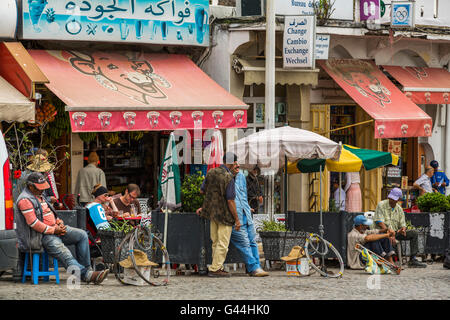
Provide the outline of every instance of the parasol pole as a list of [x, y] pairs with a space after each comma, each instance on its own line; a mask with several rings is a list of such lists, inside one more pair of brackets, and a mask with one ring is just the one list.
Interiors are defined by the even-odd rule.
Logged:
[[[342, 176], [341, 177], [342, 173], [340, 171], [339, 173], [339, 184], [338, 188], [339, 194], [339, 213], [341, 210], [341, 206], [342, 202], [341, 197], [341, 191], [340, 193], [342, 184], [341, 182]], [[340, 141], [339, 144], [341, 147], [341, 151], [342, 149], [342, 141]]]

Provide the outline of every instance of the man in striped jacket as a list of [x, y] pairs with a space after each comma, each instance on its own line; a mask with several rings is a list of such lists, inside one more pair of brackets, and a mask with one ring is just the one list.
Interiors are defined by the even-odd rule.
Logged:
[[[32, 234], [42, 235], [41, 243], [50, 256], [57, 258], [64, 266], [67, 269], [72, 266], [80, 269], [81, 280], [98, 284], [102, 282], [108, 274], [109, 270], [93, 271], [90, 266], [90, 257], [89, 244], [87, 233], [83, 230], [64, 225], [63, 220], [56, 218], [56, 213], [52, 207], [42, 195], [43, 191], [49, 188], [49, 184], [41, 173], [35, 172], [28, 176], [27, 181], [27, 185], [18, 198], [16, 203], [18, 211], [16, 215], [16, 221], [19, 249], [26, 252], [34, 248], [32, 242]], [[77, 260], [65, 245], [76, 245]], [[33, 237], [33, 239], [39, 239], [39, 237]]]

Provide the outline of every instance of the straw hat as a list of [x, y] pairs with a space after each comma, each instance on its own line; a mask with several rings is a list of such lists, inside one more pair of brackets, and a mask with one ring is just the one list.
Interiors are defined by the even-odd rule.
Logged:
[[281, 260], [288, 261], [297, 260], [297, 259], [302, 257], [305, 256], [305, 253], [303, 248], [299, 246], [294, 246], [291, 250], [288, 256], [282, 257], [281, 256]]
[[[135, 263], [136, 261], [136, 266], [140, 267], [145, 266], [158, 266], [158, 264], [148, 260], [146, 253], [140, 250], [136, 249], [135, 249], [133, 255], [134, 253]], [[132, 264], [131, 256], [129, 256], [125, 259], [119, 262], [120, 265], [125, 268], [133, 268], [133, 262]]]
[[48, 172], [54, 169], [54, 165], [48, 162], [48, 158], [41, 154], [38, 154], [34, 156], [31, 164], [27, 166], [27, 169], [37, 172]]

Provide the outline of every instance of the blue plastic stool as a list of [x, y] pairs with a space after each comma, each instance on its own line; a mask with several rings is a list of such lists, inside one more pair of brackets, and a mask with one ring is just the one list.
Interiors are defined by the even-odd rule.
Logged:
[[[22, 279], [22, 283], [25, 283], [27, 276], [31, 276], [31, 280], [33, 284], [38, 284], [38, 280], [39, 276], [43, 276], [45, 282], [49, 282], [49, 276], [55, 276], [56, 284], [59, 284], [59, 279], [58, 262], [56, 258], [53, 258], [53, 264], [54, 268], [53, 271], [49, 271], [49, 258], [48, 253], [44, 250], [43, 252], [37, 253], [32, 253], [33, 264], [32, 262], [33, 271], [31, 273], [31, 267], [28, 271], [29, 258], [30, 254], [28, 253], [25, 254], [24, 266]], [[39, 270], [40, 264], [40, 258], [42, 258], [42, 269], [44, 270]]]

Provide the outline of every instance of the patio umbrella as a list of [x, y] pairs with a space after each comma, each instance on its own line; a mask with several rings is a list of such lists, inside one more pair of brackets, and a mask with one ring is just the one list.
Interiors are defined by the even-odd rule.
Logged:
[[209, 156], [207, 162], [208, 166], [207, 167], [207, 171], [208, 171], [213, 168], [220, 166], [222, 163], [222, 159], [224, 154], [223, 149], [223, 143], [221, 131], [216, 129], [213, 134], [211, 138], [211, 143], [209, 147]]
[[336, 172], [359, 172], [363, 166], [365, 170], [370, 170], [388, 165], [397, 165], [399, 160], [398, 156], [391, 153], [354, 147], [349, 145], [343, 145], [341, 154], [338, 160], [326, 159], [300, 160], [296, 162], [292, 162], [288, 164], [288, 173], [304, 173], [319, 172], [321, 166], [322, 170], [326, 167], [329, 171]]

